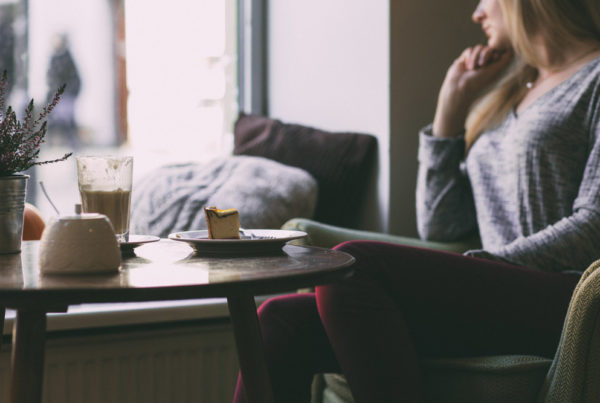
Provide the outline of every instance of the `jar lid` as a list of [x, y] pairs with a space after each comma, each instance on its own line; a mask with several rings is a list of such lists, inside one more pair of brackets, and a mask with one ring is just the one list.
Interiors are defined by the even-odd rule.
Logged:
[[103, 214], [97, 213], [83, 213], [81, 204], [75, 204], [75, 215], [60, 216], [57, 218], [59, 221], [72, 220], [94, 220], [103, 219], [107, 217]]

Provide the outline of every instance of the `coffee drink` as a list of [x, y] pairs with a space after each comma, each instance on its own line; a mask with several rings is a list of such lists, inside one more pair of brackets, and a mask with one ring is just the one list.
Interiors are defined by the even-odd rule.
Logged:
[[98, 213], [106, 215], [110, 220], [114, 228], [116, 234], [127, 234], [129, 229], [129, 220], [131, 193], [129, 190], [118, 189], [111, 191], [104, 191], [80, 189], [83, 211], [90, 213]]
[[133, 157], [129, 156], [122, 157], [114, 156], [76, 156], [79, 189], [81, 197], [83, 211], [87, 213], [99, 213], [108, 217], [112, 223], [118, 243], [127, 242], [129, 237], [130, 204], [132, 185]]

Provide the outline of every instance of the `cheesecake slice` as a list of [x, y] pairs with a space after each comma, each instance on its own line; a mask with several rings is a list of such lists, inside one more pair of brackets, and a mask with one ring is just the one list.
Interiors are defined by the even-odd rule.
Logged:
[[208, 233], [210, 239], [240, 239], [239, 230], [240, 226], [239, 219], [239, 212], [234, 208], [220, 210], [215, 207], [204, 207], [204, 210], [206, 218]]

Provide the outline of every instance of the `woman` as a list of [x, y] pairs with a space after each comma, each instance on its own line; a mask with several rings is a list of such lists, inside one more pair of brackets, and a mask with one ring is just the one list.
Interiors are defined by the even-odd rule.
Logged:
[[[596, 0], [481, 0], [472, 18], [484, 28], [489, 44], [469, 48], [452, 64], [442, 85], [434, 122], [420, 133], [417, 209], [419, 233], [423, 238], [440, 241], [457, 240], [479, 231], [484, 248], [461, 255], [368, 241], [347, 242], [336, 247], [356, 257], [355, 274], [342, 282], [317, 288], [315, 294], [299, 294], [271, 299], [258, 310], [276, 400], [282, 402], [308, 402], [313, 373], [343, 371], [356, 402], [418, 402], [423, 400], [419, 364], [422, 357], [456, 357], [503, 354], [531, 354], [552, 357], [556, 349], [570, 298], [582, 270], [599, 257], [600, 233], [600, 53], [600, 3]], [[244, 401], [239, 381], [235, 401]]]

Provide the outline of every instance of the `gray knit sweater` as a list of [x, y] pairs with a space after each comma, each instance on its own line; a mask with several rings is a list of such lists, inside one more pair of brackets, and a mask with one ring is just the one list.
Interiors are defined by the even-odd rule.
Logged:
[[600, 255], [600, 57], [583, 67], [570, 78], [539, 98], [519, 115], [512, 112], [500, 126], [481, 135], [464, 159], [465, 139], [442, 139], [431, 136], [431, 125], [420, 132], [419, 167], [417, 190], [417, 217], [419, 234], [424, 239], [440, 241], [456, 240], [479, 230], [484, 250], [514, 263], [548, 271], [583, 270]]

